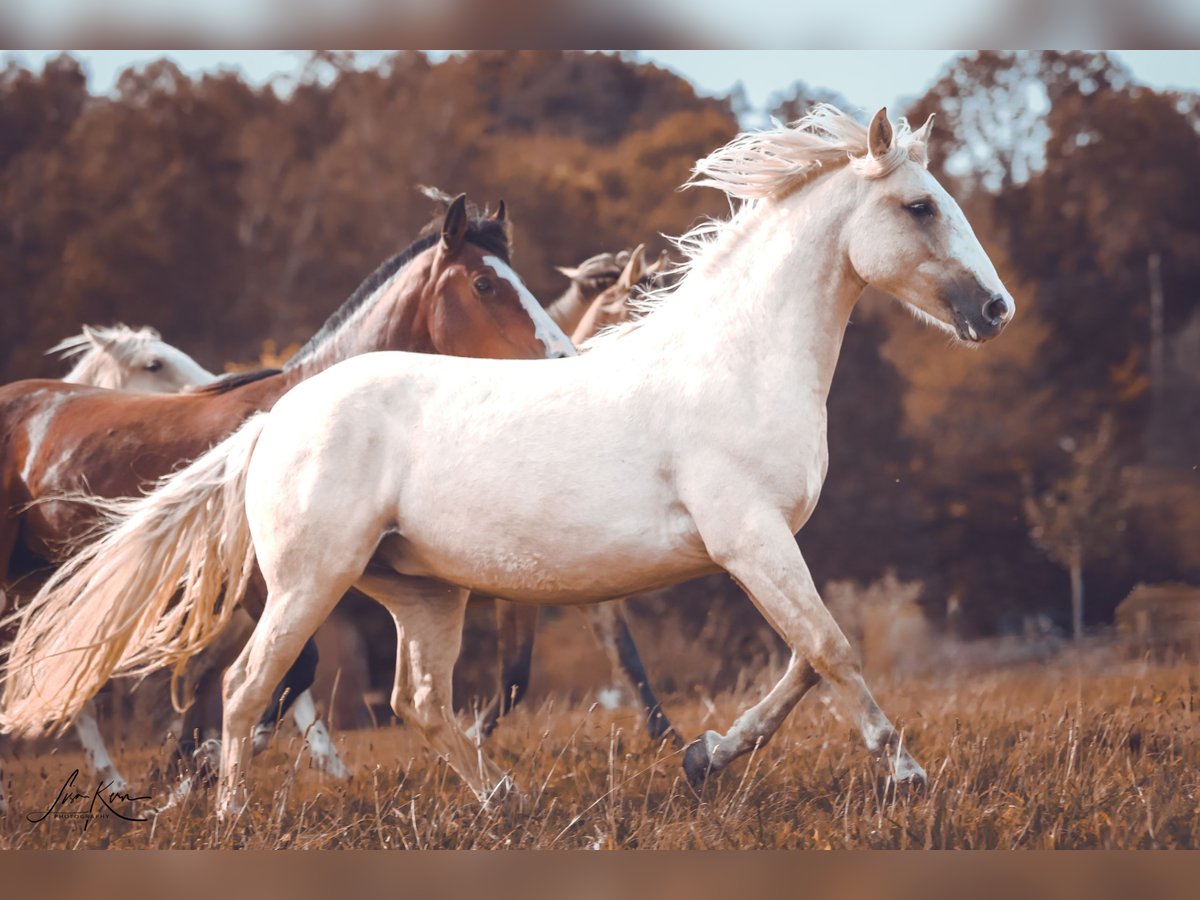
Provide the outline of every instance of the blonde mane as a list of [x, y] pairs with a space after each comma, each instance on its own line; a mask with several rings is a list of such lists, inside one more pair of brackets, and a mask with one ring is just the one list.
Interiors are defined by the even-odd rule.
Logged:
[[734, 228], [745, 213], [763, 202], [784, 198], [819, 176], [849, 165], [855, 173], [870, 180], [885, 177], [907, 161], [928, 166], [927, 138], [933, 117], [915, 132], [903, 117], [894, 126], [894, 139], [886, 154], [876, 157], [870, 152], [867, 127], [832, 105], [819, 103], [800, 119], [786, 125], [775, 120], [771, 129], [742, 133], [695, 164], [691, 176], [681, 188], [710, 187], [723, 191], [731, 201], [732, 214], [726, 219], [706, 219], [679, 237], [669, 238], [682, 254], [684, 259], [664, 274], [670, 276], [669, 285], [644, 292], [628, 304], [635, 316], [630, 321], [603, 330], [586, 343], [590, 346], [636, 329], [648, 316], [679, 290], [690, 275], [703, 264], [711, 247], [723, 235]]
[[914, 132], [904, 118], [894, 127], [894, 139], [887, 153], [877, 158], [869, 152], [867, 127], [830, 104], [819, 104], [802, 118], [788, 125], [776, 122], [771, 129], [743, 133], [696, 164], [686, 187], [704, 186], [720, 189], [732, 198], [749, 201], [786, 196], [822, 172], [848, 163], [858, 175], [870, 179], [885, 177], [909, 159], [927, 167], [926, 140], [929, 122]]

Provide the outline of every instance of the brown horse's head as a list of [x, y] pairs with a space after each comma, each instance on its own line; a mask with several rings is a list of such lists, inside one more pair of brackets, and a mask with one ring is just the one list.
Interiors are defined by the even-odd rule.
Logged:
[[423, 301], [434, 347], [438, 353], [469, 357], [527, 359], [558, 358], [575, 355], [575, 349], [509, 265], [508, 230], [503, 201], [493, 215], [482, 219], [469, 217], [465, 195], [459, 195], [447, 208], [433, 257]]
[[623, 251], [619, 256], [627, 261], [624, 268], [614, 284], [603, 291], [593, 300], [572, 335], [572, 342], [578, 347], [604, 329], [629, 321], [636, 314], [636, 307], [630, 302], [636, 299], [637, 294], [652, 290], [659, 285], [666, 272], [670, 260], [665, 250], [653, 263], [647, 265], [644, 256], [644, 244], [638, 246], [632, 251]]

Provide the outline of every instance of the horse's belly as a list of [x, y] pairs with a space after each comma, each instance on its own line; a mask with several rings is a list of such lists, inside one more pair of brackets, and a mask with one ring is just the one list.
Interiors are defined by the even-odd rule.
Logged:
[[386, 563], [401, 574], [433, 577], [469, 588], [481, 594], [543, 604], [572, 604], [612, 598], [666, 586], [715, 571], [698, 538], [682, 529], [673, 532], [666, 528], [653, 532], [598, 533], [589, 536], [573, 535], [570, 529], [554, 531], [545, 528], [543, 534], [531, 537], [509, 532], [472, 531], [468, 534], [390, 536], [381, 544], [380, 553]]

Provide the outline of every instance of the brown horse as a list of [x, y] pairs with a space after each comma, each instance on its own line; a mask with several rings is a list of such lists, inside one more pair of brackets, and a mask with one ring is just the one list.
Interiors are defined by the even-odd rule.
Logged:
[[[524, 287], [510, 278], [508, 228], [502, 204], [491, 217], [469, 217], [464, 195], [447, 208], [441, 227], [382, 264], [282, 370], [232, 375], [186, 394], [141, 396], [46, 380], [28, 380], [0, 388], [0, 590], [23, 576], [61, 562], [96, 519], [92, 507], [54, 499], [84, 491], [104, 498], [131, 497], [228, 436], [252, 414], [269, 408], [294, 385], [344, 359], [376, 350], [399, 350], [490, 358], [537, 359], [571, 354], [574, 349]], [[289, 678], [288, 700], [308, 688], [316, 662], [314, 648]]]
[[[644, 244], [631, 251], [596, 255], [575, 268], [560, 268], [572, 281], [572, 288], [547, 309], [550, 314], [570, 334], [575, 345], [580, 347], [602, 330], [628, 321], [636, 312], [630, 302], [637, 294], [657, 287], [665, 274], [669, 256], [665, 251], [649, 266], [644, 261]], [[644, 721], [652, 740], [671, 739], [677, 746], [681, 744], [652, 687], [629, 625], [623, 600], [579, 607], [608, 657], [614, 673], [620, 671], [644, 710]], [[539, 607], [498, 599], [496, 603], [499, 667], [499, 692], [480, 714], [476, 728], [483, 736], [492, 733], [500, 718], [518, 704], [528, 688]]]

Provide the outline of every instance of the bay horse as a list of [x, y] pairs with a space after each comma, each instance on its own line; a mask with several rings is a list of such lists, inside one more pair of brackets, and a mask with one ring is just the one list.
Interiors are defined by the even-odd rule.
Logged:
[[[643, 244], [631, 251], [594, 256], [574, 269], [559, 268], [565, 274], [581, 281], [575, 297], [583, 294], [582, 283], [592, 287], [606, 281], [610, 285], [594, 297], [579, 315], [568, 293], [546, 309], [565, 331], [574, 322], [571, 338], [577, 348], [586, 349], [587, 343], [603, 330], [628, 322], [635, 313], [635, 295], [653, 291], [666, 271], [668, 256], [666, 250], [650, 265], [646, 265]], [[467, 734], [485, 736], [492, 734], [500, 718], [517, 706], [525, 695], [530, 680], [539, 606], [496, 600], [499, 667], [499, 689], [495, 697], [480, 712]], [[628, 621], [623, 599], [579, 607], [585, 612], [593, 635], [608, 656], [613, 673], [620, 673], [643, 709], [643, 721], [652, 740], [670, 739], [678, 745], [680, 740], [663, 710], [651, 684]], [[624, 260], [624, 266], [613, 280], [611, 265]]]
[[[80, 334], [67, 337], [45, 353], [74, 363], [62, 382], [140, 393], [173, 393], [183, 388], [212, 381], [216, 376], [184, 352], [162, 340], [160, 334], [151, 327], [131, 328], [123, 324], [111, 326], [83, 326]], [[127, 791], [127, 784], [113, 763], [98, 726], [93, 703], [88, 702], [73, 724], [83, 751], [88, 769], [115, 792]], [[2, 772], [0, 772], [0, 811], [6, 809]], [[0, 613], [7, 600], [0, 589]]]
[[[439, 229], [383, 263], [282, 369], [227, 376], [189, 394], [140, 396], [42, 380], [16, 382], [0, 389], [0, 590], [15, 577], [61, 561], [72, 543], [96, 524], [96, 510], [87, 503], [64, 502], [61, 498], [86, 491], [108, 498], [134, 496], [157, 479], [218, 443], [251, 415], [270, 408], [290, 387], [350, 356], [383, 349], [497, 358], [538, 359], [573, 354], [575, 350], [510, 268], [508, 226], [503, 202], [491, 217], [469, 217], [464, 195], [448, 205]], [[315, 647], [308, 645], [301, 665], [289, 675], [283, 707], [294, 699], [300, 709], [316, 714], [303, 699], [315, 667]], [[184, 720], [183, 741], [186, 747], [201, 711], [193, 704]], [[281, 708], [274, 702], [262, 718], [273, 723]]]
[[769, 739], [801, 697], [823, 677], [894, 783], [924, 783], [926, 775], [865, 684], [859, 659], [822, 602], [795, 537], [813, 511], [827, 469], [826, 400], [850, 313], [866, 285], [885, 290], [962, 343], [979, 344], [1002, 333], [1016, 307], [958, 205], [927, 170], [927, 122], [915, 132], [880, 109], [867, 128], [830, 106], [821, 106], [793, 125], [740, 135], [698, 163], [690, 184], [715, 187], [742, 203], [730, 220], [705, 223], [680, 240], [688, 258], [682, 280], [662, 296], [654, 311], [594, 342], [588, 352], [548, 368], [518, 361], [423, 359], [407, 353], [377, 353], [348, 360], [306, 381], [144, 498], [111, 506], [106, 531], [55, 575], [34, 600], [6, 668], [7, 694], [0, 727], [22, 733], [69, 720], [111, 674], [179, 665], [219, 632], [257, 561], [269, 593], [253, 635], [226, 675], [219, 809], [225, 816], [245, 807], [251, 730], [274, 685], [349, 586], [354, 585], [389, 608], [400, 637], [392, 706], [484, 801], [516, 786], [463, 730], [451, 706], [451, 682], [469, 590], [540, 605], [590, 603], [725, 570], [735, 579], [793, 651], [785, 673], [763, 699], [742, 713], [725, 735], [709, 730], [687, 746], [683, 769], [694, 785]]

